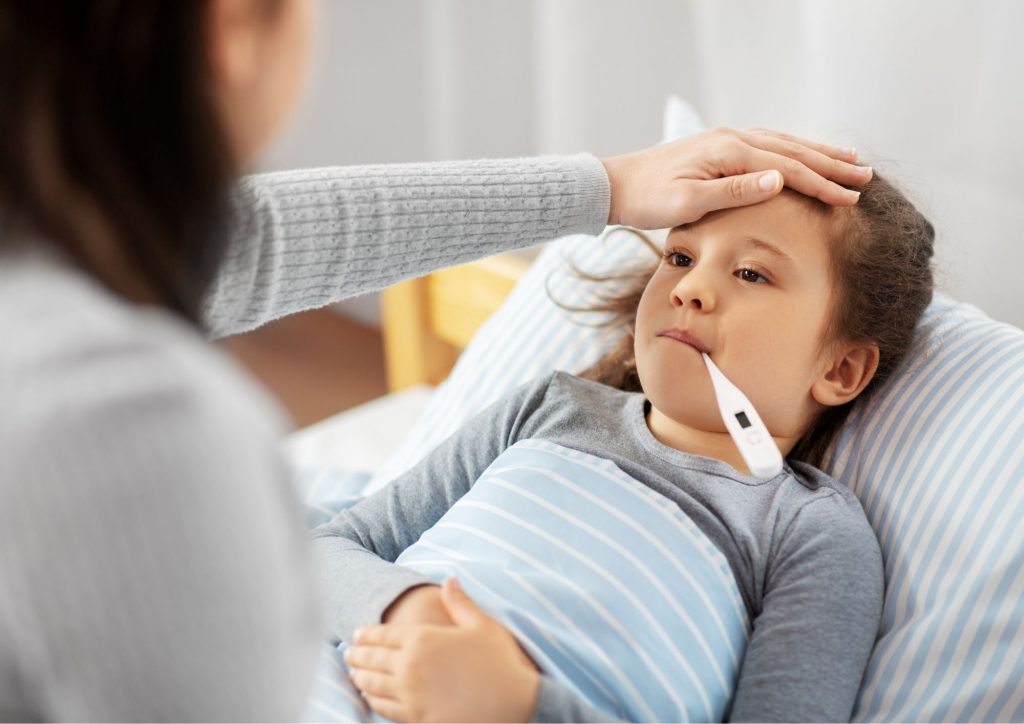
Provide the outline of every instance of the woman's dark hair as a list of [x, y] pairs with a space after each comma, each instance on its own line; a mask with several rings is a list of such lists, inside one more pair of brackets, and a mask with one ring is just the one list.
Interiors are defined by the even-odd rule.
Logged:
[[[903, 360], [913, 340], [915, 327], [933, 295], [932, 263], [934, 227], [895, 186], [877, 173], [862, 188], [859, 202], [853, 207], [831, 207], [814, 199], [793, 194], [804, 201], [808, 211], [826, 220], [830, 235], [831, 271], [834, 285], [833, 304], [821, 348], [835, 341], [875, 342], [879, 349], [879, 364], [874, 376], [862, 395], [877, 388], [889, 378]], [[598, 301], [584, 310], [561, 305], [570, 310], [608, 312], [607, 325], [625, 330], [619, 344], [580, 376], [629, 391], [642, 391], [634, 357], [633, 338], [638, 304], [656, 263], [603, 278], [574, 270], [579, 277], [592, 282], [614, 282], [616, 292], [598, 295]], [[824, 409], [787, 456], [820, 467], [833, 440], [852, 409], [853, 402]], [[660, 250], [642, 234], [635, 232], [660, 257]]]
[[4, 0], [0, 10], [0, 246], [22, 239], [40, 239], [67, 252], [81, 267], [119, 294], [134, 300], [159, 303], [196, 322], [201, 296], [222, 254], [226, 236], [219, 227], [225, 217], [225, 193], [238, 168], [215, 108], [209, 77], [205, 37], [206, 1], [95, 0], [68, 3], [56, 0]]

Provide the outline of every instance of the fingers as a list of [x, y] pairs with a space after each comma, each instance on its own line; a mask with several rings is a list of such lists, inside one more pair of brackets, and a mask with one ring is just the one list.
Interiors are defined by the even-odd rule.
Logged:
[[771, 137], [809, 148], [821, 154], [853, 164], [857, 162], [857, 154], [855, 150], [842, 148], [813, 141], [770, 129], [761, 128], [749, 129], [746, 134], [739, 132], [741, 136], [746, 135]]
[[842, 184], [859, 186], [867, 182], [872, 174], [870, 167], [860, 166], [838, 159], [795, 141], [778, 138], [765, 132], [761, 134], [741, 134], [741, 138], [750, 145], [781, 156], [785, 156], [801, 163], [823, 177]]
[[[710, 211], [755, 203], [773, 197], [784, 185], [807, 196], [835, 206], [853, 206], [859, 199], [859, 193], [853, 189], [870, 181], [871, 169], [855, 165], [855, 152], [768, 130], [741, 131], [725, 128], [717, 128], [644, 151], [602, 159], [612, 189], [607, 223], [628, 225], [641, 229], [667, 228], [694, 221]], [[757, 189], [756, 180], [772, 169], [782, 174], [782, 182], [775, 188]], [[741, 178], [759, 172], [759, 177]]]
[[349, 646], [344, 655], [344, 660], [350, 667], [386, 673], [394, 671], [394, 660], [398, 649], [369, 645]]
[[691, 182], [688, 186], [685, 196], [690, 207], [692, 218], [699, 218], [710, 212], [722, 209], [750, 205], [764, 201], [779, 193], [782, 187], [782, 175], [777, 171], [773, 170], [766, 172], [758, 172], [734, 175], [717, 179]]
[[416, 718], [409, 715], [405, 707], [395, 700], [379, 697], [364, 693], [363, 696], [369, 706], [377, 713], [388, 719], [400, 722], [411, 721]]
[[362, 646], [380, 646], [394, 649], [402, 646], [412, 628], [419, 628], [415, 625], [391, 624], [381, 624], [358, 629], [354, 632], [353, 643]]
[[363, 695], [395, 700], [399, 694], [397, 683], [394, 677], [388, 674], [360, 669], [352, 669], [348, 675], [355, 686]]
[[360, 643], [351, 645], [344, 652], [344, 660], [350, 668], [349, 678], [373, 711], [391, 720], [402, 722], [416, 719], [409, 712], [405, 703], [400, 700], [403, 692], [400, 680], [394, 674], [396, 661], [408, 630], [413, 627], [392, 624], [367, 627], [356, 631], [353, 638]]
[[[751, 147], [749, 151], [749, 157], [745, 166], [751, 171], [760, 171], [775, 168], [782, 172], [786, 185], [799, 192], [818, 199], [828, 204], [844, 206], [856, 204], [860, 194], [828, 179], [803, 163], [787, 156]], [[867, 178], [863, 178], [860, 183], [866, 182]]]

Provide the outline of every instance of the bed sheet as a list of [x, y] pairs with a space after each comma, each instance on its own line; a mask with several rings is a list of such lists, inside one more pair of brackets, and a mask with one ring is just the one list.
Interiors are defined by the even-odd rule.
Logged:
[[390, 457], [409, 436], [434, 393], [434, 387], [417, 386], [381, 397], [294, 432], [285, 439], [282, 448], [291, 466], [294, 489], [301, 503], [306, 525], [311, 528], [328, 521], [339, 511], [354, 504], [370, 493], [375, 471]]
[[410, 433], [434, 391], [434, 387], [419, 385], [386, 395], [296, 431], [285, 439], [285, 449], [289, 458], [299, 467], [326, 465], [345, 469], [375, 471]]

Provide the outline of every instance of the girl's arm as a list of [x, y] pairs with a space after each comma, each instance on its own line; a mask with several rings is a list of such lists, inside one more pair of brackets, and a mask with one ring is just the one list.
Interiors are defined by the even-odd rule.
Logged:
[[383, 612], [409, 588], [433, 582], [421, 574], [403, 566], [394, 565], [394, 561], [463, 496], [492, 461], [521, 436], [532, 412], [541, 404], [550, 382], [550, 376], [523, 386], [474, 417], [411, 469], [382, 489], [313, 531], [313, 547], [320, 564], [322, 587], [327, 599], [329, 629], [341, 640], [351, 641], [355, 628], [381, 623]]
[[850, 721], [864, 672], [874, 645], [882, 613], [884, 584], [883, 565], [878, 543], [858, 503], [835, 493], [808, 502], [793, 519], [768, 567], [762, 611], [755, 619], [728, 720], [733, 721]]
[[[352, 642], [357, 627], [369, 631], [389, 629], [395, 633], [408, 626], [380, 626], [384, 612], [409, 589], [432, 581], [392, 562], [464, 495], [489, 464], [508, 446], [531, 433], [530, 415], [541, 405], [550, 383], [550, 376], [524, 386], [469, 421], [418, 464], [383, 489], [314, 530], [314, 547], [320, 562], [322, 589], [326, 593], [329, 628], [338, 639]], [[615, 721], [589, 705], [549, 676], [541, 675], [532, 703], [533, 719], [541, 721]], [[435, 657], [429, 650], [420, 650], [424, 662], [441, 683], [428, 688], [444, 702], [465, 701], [465, 675], [456, 672], [447, 677], [445, 666], [457, 670], [467, 662], [458, 656]], [[509, 632], [496, 621], [492, 622], [503, 631], [477, 629], [452, 632], [454, 638], [470, 642], [469, 650], [519, 653], [517, 645], [508, 645]], [[502, 693], [503, 683], [484, 678], [477, 691]], [[476, 674], [485, 673], [469, 663]], [[471, 718], [483, 718], [482, 712]]]
[[573, 233], [599, 233], [607, 222], [610, 200], [609, 180], [601, 160], [585, 154], [576, 156], [418, 164], [330, 167], [253, 175], [242, 180], [234, 191], [231, 241], [204, 301], [203, 314], [208, 331], [215, 337], [247, 331], [276, 318], [368, 292], [448, 266]]

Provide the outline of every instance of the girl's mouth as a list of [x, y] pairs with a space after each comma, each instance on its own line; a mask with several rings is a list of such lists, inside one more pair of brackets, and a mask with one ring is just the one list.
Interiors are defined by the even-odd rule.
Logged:
[[688, 345], [694, 348], [701, 353], [706, 353], [710, 350], [697, 337], [690, 332], [686, 330], [678, 328], [672, 328], [661, 331], [657, 336], [670, 338]]

